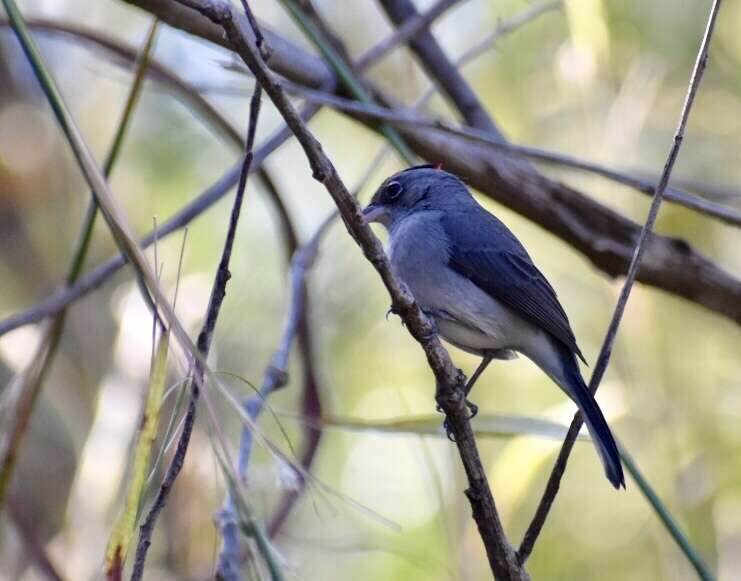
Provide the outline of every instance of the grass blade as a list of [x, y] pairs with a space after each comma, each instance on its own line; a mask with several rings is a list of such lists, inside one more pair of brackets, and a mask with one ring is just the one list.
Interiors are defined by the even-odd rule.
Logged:
[[166, 384], [169, 341], [169, 334], [164, 332], [158, 343], [151, 372], [149, 388], [138, 439], [134, 454], [134, 460], [125, 505], [114, 526], [106, 551], [105, 575], [110, 580], [121, 579], [129, 546], [134, 535], [140, 503], [145, 490], [152, 450], [157, 436], [160, 409]]

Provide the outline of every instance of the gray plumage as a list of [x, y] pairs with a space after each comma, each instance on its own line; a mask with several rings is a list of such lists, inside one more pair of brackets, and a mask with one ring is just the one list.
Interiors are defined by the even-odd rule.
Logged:
[[609, 479], [615, 487], [624, 486], [624, 479], [617, 446], [601, 411], [581, 376], [576, 357], [584, 359], [563, 309], [552, 286], [537, 268], [520, 242], [504, 224], [478, 204], [466, 187], [455, 175], [430, 166], [418, 166], [395, 174], [383, 183], [364, 212], [368, 220], [382, 223], [389, 232], [389, 256], [394, 270], [409, 287], [422, 309], [432, 317], [442, 338], [467, 352], [487, 358], [510, 359], [518, 352], [529, 358], [554, 380], [576, 403], [582, 412]]

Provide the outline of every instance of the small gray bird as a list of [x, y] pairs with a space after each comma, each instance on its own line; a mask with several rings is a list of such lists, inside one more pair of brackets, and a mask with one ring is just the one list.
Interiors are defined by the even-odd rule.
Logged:
[[[544, 371], [579, 407], [603, 464], [608, 480], [617, 488], [625, 485], [618, 448], [600, 408], [584, 382], [576, 358], [584, 359], [563, 309], [552, 286], [534, 264], [524, 247], [503, 223], [479, 205], [459, 178], [434, 166], [422, 165], [401, 171], [384, 181], [364, 211], [367, 221], [381, 223], [389, 232], [389, 257], [396, 274], [407, 284], [421, 308], [430, 316], [442, 338], [467, 352], [481, 356], [482, 361], [466, 386], [466, 395], [492, 359], [511, 359], [521, 352]], [[476, 406], [469, 403], [472, 413], [476, 414]]]

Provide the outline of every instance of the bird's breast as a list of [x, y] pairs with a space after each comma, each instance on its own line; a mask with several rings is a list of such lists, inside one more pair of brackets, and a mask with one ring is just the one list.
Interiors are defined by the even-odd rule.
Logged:
[[449, 241], [439, 221], [439, 214], [432, 212], [420, 212], [403, 220], [392, 229], [389, 241], [389, 256], [396, 274], [407, 284], [421, 308], [435, 318], [440, 335], [449, 342], [470, 352], [479, 353], [484, 350], [515, 349], [527, 341], [535, 331], [530, 323], [522, 319], [504, 305], [490, 296], [476, 285], [448, 267]]

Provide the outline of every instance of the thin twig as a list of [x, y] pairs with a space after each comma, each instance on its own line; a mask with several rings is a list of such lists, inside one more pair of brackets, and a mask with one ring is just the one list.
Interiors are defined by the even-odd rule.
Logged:
[[468, 497], [494, 574], [501, 579], [528, 579], [527, 573], [517, 564], [514, 552], [506, 539], [473, 435], [464, 402], [464, 376], [452, 363], [429, 321], [419, 308], [406, 286], [395, 277], [380, 242], [364, 220], [360, 207], [350, 194], [317, 140], [302, 121], [280, 86], [261, 58], [252, 40], [234, 20], [231, 6], [224, 1], [180, 0], [181, 4], [197, 10], [222, 27], [227, 36], [296, 136], [303, 148], [315, 178], [323, 184], [337, 205], [346, 227], [379, 274], [391, 297], [394, 310], [400, 314], [408, 329], [424, 350], [437, 382], [437, 401], [446, 414], [460, 453], [469, 482]]
[[405, 20], [403, 24], [395, 29], [393, 33], [361, 55], [357, 60], [356, 67], [363, 68], [371, 63], [378, 62], [400, 44], [404, 43], [413, 38], [420, 32], [427, 29], [438, 18], [455, 5], [461, 2], [461, 0], [439, 0], [425, 11], [420, 13], [413, 17]]
[[[644, 253], [659, 211], [668, 183], [682, 144], [690, 112], [707, 64], [709, 47], [721, 1], [714, 0], [692, 74], [674, 138], [659, 183], [656, 188], [649, 212], [637, 243], [633, 257], [590, 381], [589, 388], [592, 393], [596, 392], [609, 363], [614, 342]], [[576, 413], [533, 519], [528, 528], [518, 551], [518, 561], [523, 564], [532, 552], [534, 545], [545, 522], [560, 486], [560, 482], [565, 470], [567, 461], [582, 423], [581, 413]], [[703, 579], [707, 579], [707, 571], [693, 563]]]
[[[233, 205], [221, 258], [216, 272], [204, 323], [197, 340], [197, 348], [204, 360], [208, 355], [215, 327], [226, 292], [226, 284], [231, 276], [229, 266], [248, 175], [253, 156], [253, 147], [260, 108], [262, 90], [257, 86], [251, 101], [244, 158], [241, 168], [238, 186]], [[171, 489], [183, 466], [194, 424], [200, 391], [205, 371], [201, 359], [195, 361], [194, 379], [190, 386], [191, 392], [183, 428], [172, 459], [156, 497], [141, 525], [131, 580], [138, 581], [142, 579], [147, 554], [157, 519], [167, 500]]]
[[[308, 299], [307, 276], [316, 261], [321, 240], [339, 215], [337, 211], [333, 211], [320, 225], [307, 243], [300, 247], [296, 247], [291, 255], [289, 311], [279, 343], [264, 374], [262, 384], [257, 394], [244, 400], [243, 405], [252, 419], [256, 420], [272, 393], [285, 385], [288, 380], [288, 362], [293, 343], [297, 338], [302, 344], [302, 350], [309, 348], [308, 342], [310, 335], [308, 328]], [[218, 519], [223, 541], [218, 561], [219, 576], [225, 580], [239, 579], [240, 552], [234, 500], [229, 493]], [[297, 486], [285, 494], [268, 525], [268, 536], [273, 536], [288, 515], [294, 502], [298, 499], [306, 484], [306, 478], [299, 474]], [[320, 418], [321, 407], [315, 379], [311, 377], [304, 377], [303, 411], [309, 417]], [[238, 471], [241, 478], [245, 479], [253, 445], [253, 438], [249, 430], [242, 429], [238, 460]], [[306, 429], [309, 434], [300, 461], [301, 466], [308, 470], [318, 446], [321, 432], [316, 426], [305, 424]], [[354, 191], [355, 197], [385, 157], [385, 148], [369, 165]], [[268, 188], [274, 190], [274, 197], [279, 197], [276, 187], [266, 170], [262, 175]], [[310, 353], [304, 353], [305, 376], [312, 358]]]
[[[314, 358], [315, 353], [314, 340], [309, 316], [311, 300], [307, 279], [307, 270], [298, 280], [293, 272], [297, 265], [298, 253], [302, 253], [306, 246], [300, 246], [297, 238], [292, 239], [287, 234], [282, 237], [286, 242], [289, 275], [291, 282], [291, 297], [301, 302], [297, 304], [291, 301], [288, 321], [295, 317], [298, 321], [295, 327], [296, 339], [302, 363], [301, 382], [301, 413], [313, 418], [321, 417], [322, 409], [318, 372]], [[296, 485], [285, 490], [266, 526], [269, 537], [273, 538], [286, 520], [295, 503], [302, 494], [306, 486], [306, 478], [299, 474]], [[298, 456], [298, 462], [306, 471], [310, 470], [320, 443], [323, 431], [320, 427], [305, 425], [301, 451]], [[264, 186], [276, 196], [281, 197], [269, 171], [261, 173]], [[286, 233], [289, 231], [290, 217], [286, 214], [279, 217], [279, 222]], [[238, 465], [245, 468], [249, 460], [242, 457], [246, 452], [240, 447]], [[277, 350], [266, 373], [271, 373], [272, 364], [276, 361]], [[281, 341], [291, 341], [284, 331]], [[303, 286], [299, 292], [295, 292], [295, 284]], [[286, 323], [284, 329], [292, 328], [290, 323]], [[283, 371], [288, 373], [287, 364]], [[244, 441], [242, 432], [240, 442]]]
[[[594, 174], [629, 187], [652, 197], [656, 184], [638, 177], [569, 155], [540, 148], [515, 144], [497, 137], [486, 131], [453, 124], [442, 118], [430, 118], [405, 109], [397, 108], [393, 109], [373, 104], [368, 104], [345, 98], [326, 92], [310, 89], [285, 81], [286, 90], [301, 96], [310, 102], [370, 119], [382, 120], [396, 127], [413, 127], [436, 130], [467, 139], [506, 153], [550, 164], [569, 168]], [[702, 214], [721, 220], [733, 226], [741, 226], [741, 211], [719, 203], [713, 202], [671, 187], [667, 187], [664, 198], [668, 201], [681, 205]]]

